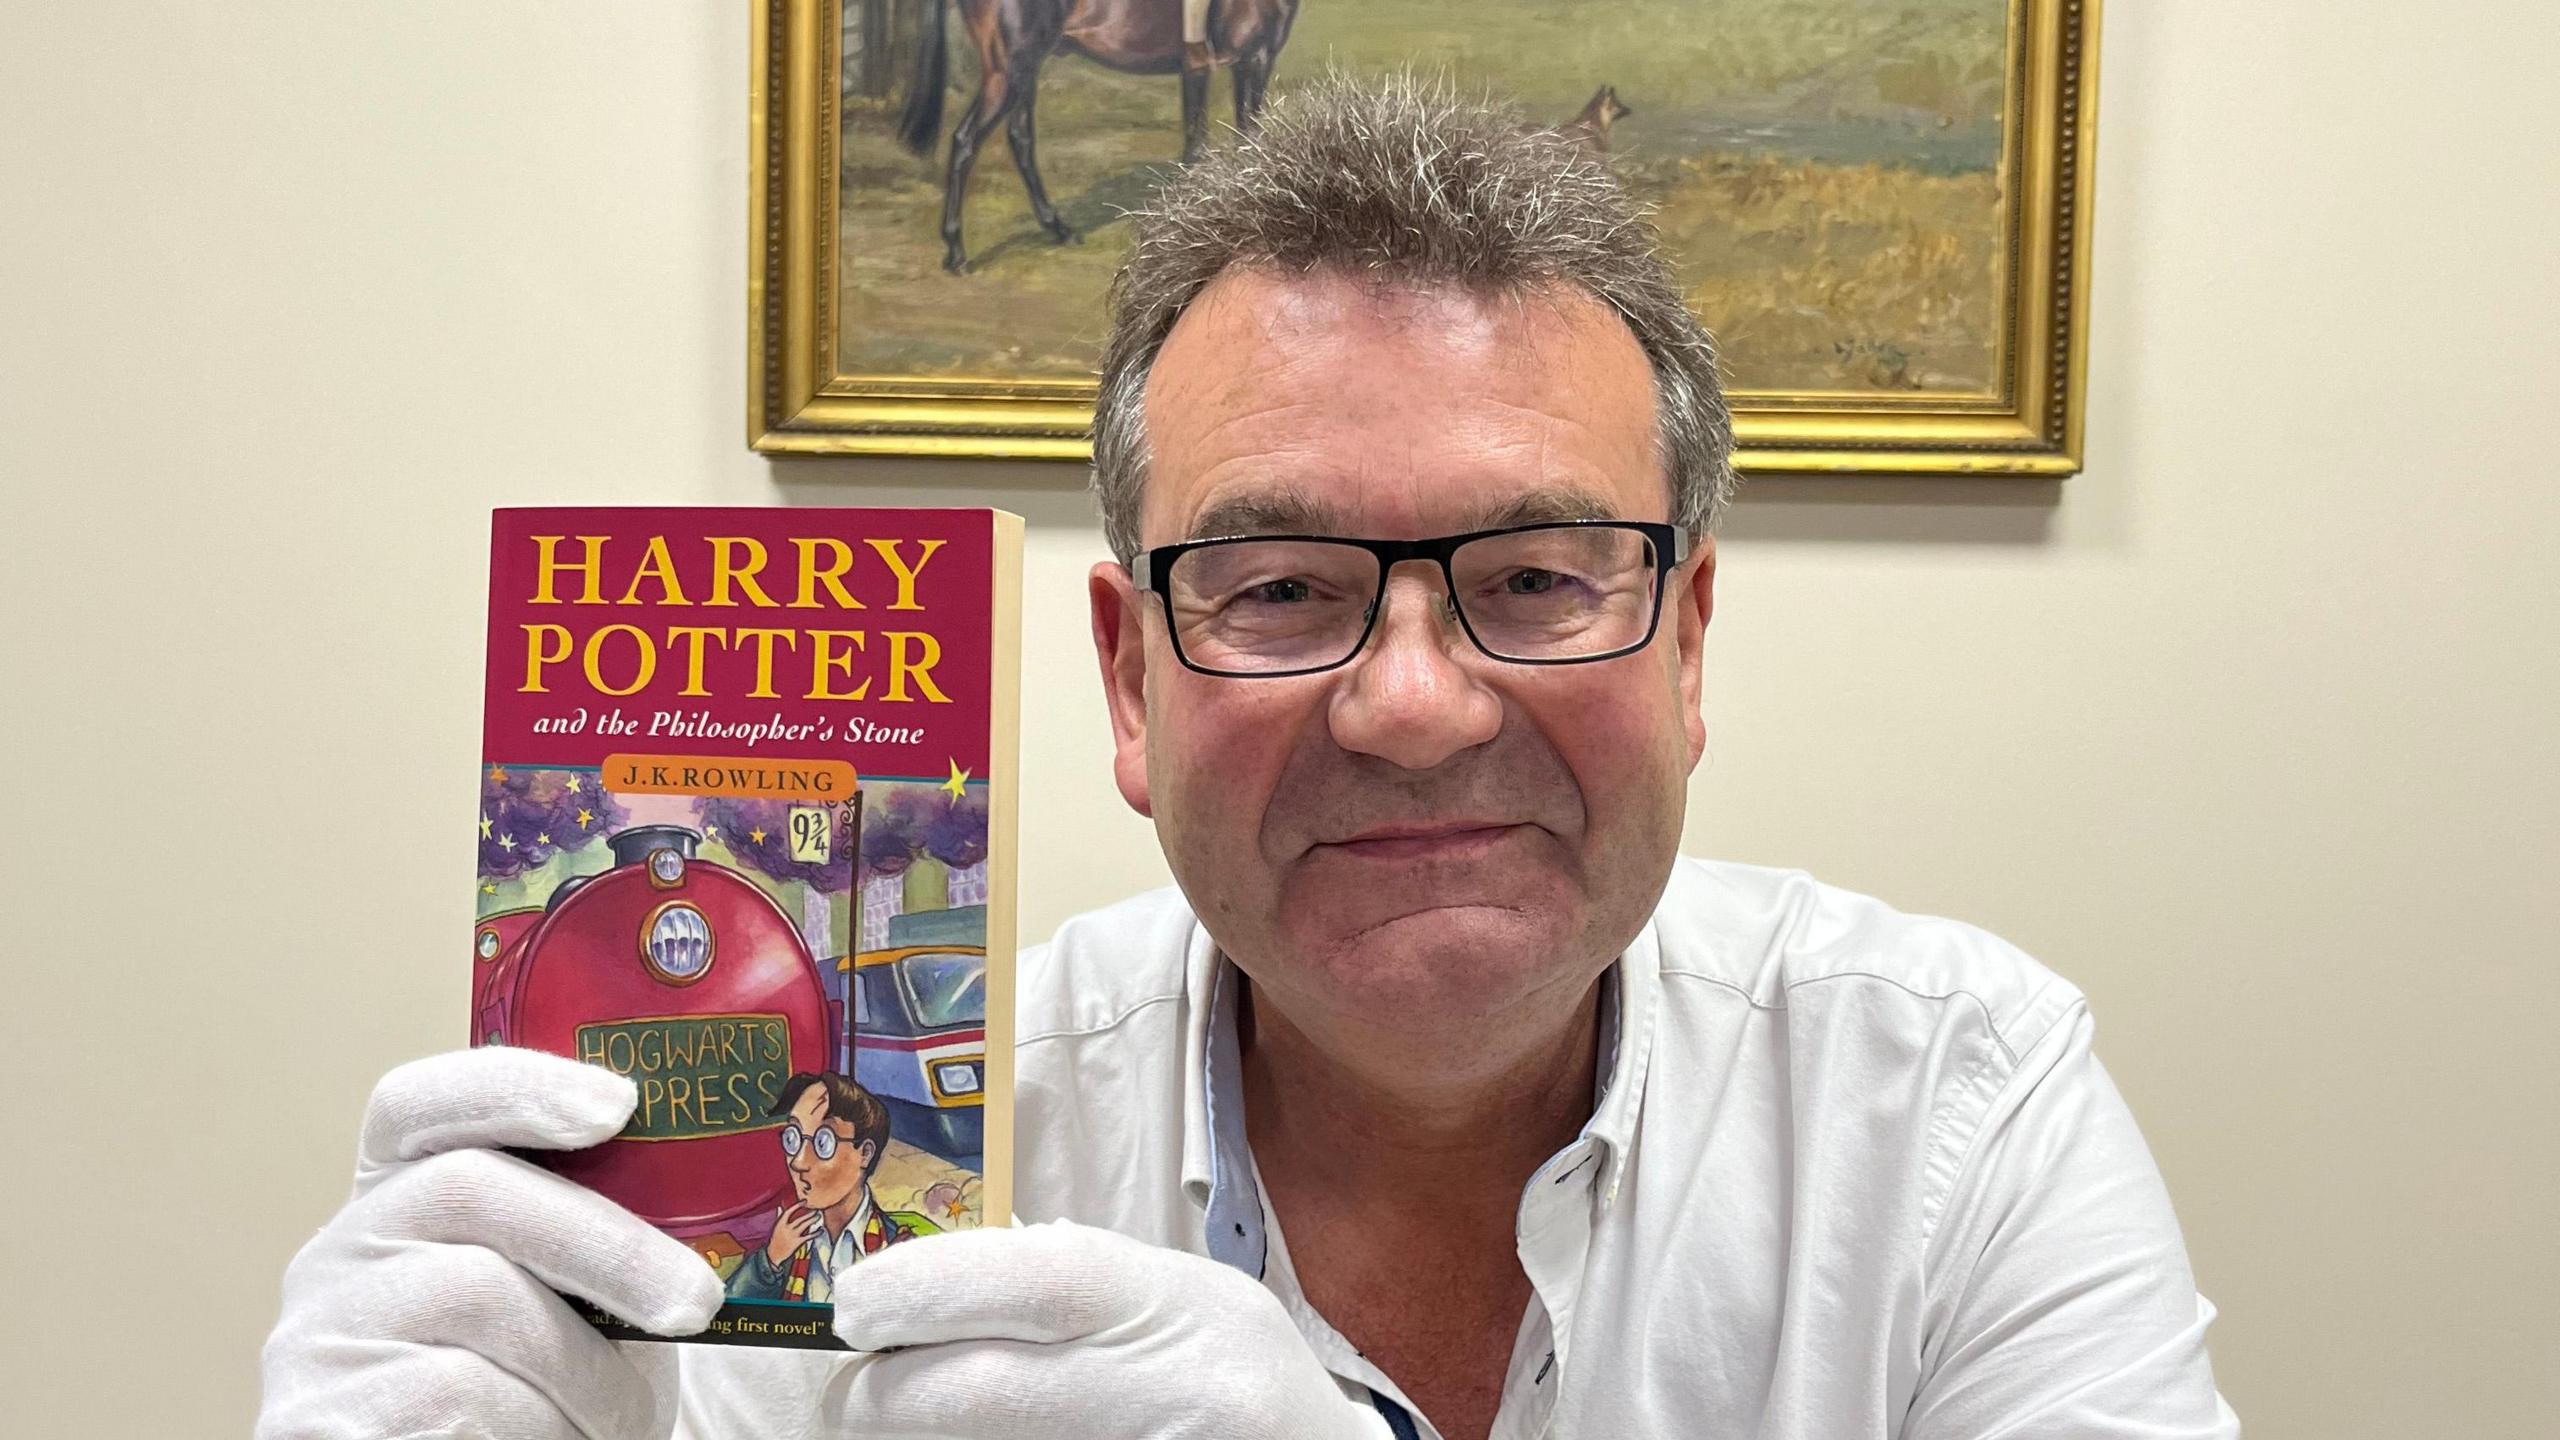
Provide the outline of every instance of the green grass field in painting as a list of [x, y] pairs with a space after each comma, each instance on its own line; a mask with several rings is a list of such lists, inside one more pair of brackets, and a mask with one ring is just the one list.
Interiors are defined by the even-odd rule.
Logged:
[[[1605, 83], [1634, 111], [1611, 135], [1613, 160], [1631, 191], [1653, 207], [1691, 303], [1718, 334], [1737, 389], [1983, 392], [1996, 369], [2004, 0], [1308, 0], [1273, 78], [1274, 97], [1335, 63], [1362, 72], [1413, 63], [1515, 100], [1534, 122], [1563, 124]], [[909, 155], [891, 135], [898, 97], [844, 104], [841, 361], [848, 372], [912, 375], [1079, 377], [1090, 374], [1099, 343], [1101, 298], [1128, 238], [1123, 218], [1169, 170], [1180, 148], [1179, 88], [1173, 78], [1116, 75], [1078, 56], [1053, 60], [1041, 73], [1039, 155], [1049, 194], [1082, 239], [1059, 247], [1037, 228], [1001, 134], [982, 147], [964, 218], [972, 273], [945, 275], [938, 227], [948, 130], [976, 88], [975, 60], [955, 19], [946, 135], [928, 160]], [[1223, 75], [1212, 89], [1213, 120], [1232, 117]]]

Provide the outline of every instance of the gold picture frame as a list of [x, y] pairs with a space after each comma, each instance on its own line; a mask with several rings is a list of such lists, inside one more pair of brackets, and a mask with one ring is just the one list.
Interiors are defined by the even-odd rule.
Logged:
[[[2004, 7], [1997, 90], [1984, 81], [1977, 92], [1998, 107], [1988, 283], [1997, 319], [1982, 323], [1986, 383], [1933, 390], [1846, 386], [1751, 389], [1738, 376], [1733, 396], [1739, 467], [1749, 474], [1891, 474], [2061, 477], [2081, 465], [2099, 0], [1970, 0]], [[891, 0], [764, 0], [753, 41], [749, 391], [749, 443], [761, 452], [1086, 459], [1094, 381], [1065, 375], [902, 373], [893, 368], [849, 369], [840, 359], [846, 248], [846, 4], [884, 11]], [[988, 147], [976, 195], [1015, 185], [1001, 145]], [[924, 14], [940, 25], [943, 0], [924, 0]], [[1707, 316], [1721, 338], [1734, 318]], [[1851, 10], [1876, 0], [1828, 0]], [[965, 50], [965, 33], [953, 23], [954, 48]]]

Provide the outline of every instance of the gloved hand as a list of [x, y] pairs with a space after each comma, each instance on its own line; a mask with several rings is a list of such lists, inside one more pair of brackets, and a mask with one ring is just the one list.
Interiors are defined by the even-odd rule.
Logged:
[[493, 1047], [435, 1056], [393, 1069], [377, 1086], [365, 1112], [352, 1198], [286, 1269], [282, 1316], [264, 1351], [260, 1440], [409, 1436], [665, 1440], [675, 1423], [675, 1365], [672, 1348], [638, 1343], [628, 1351], [596, 1333], [550, 1287], [576, 1294], [655, 1334], [692, 1334], [707, 1325], [724, 1298], [716, 1273], [689, 1249], [602, 1196], [494, 1148], [569, 1149], [597, 1144], [620, 1130], [637, 1103], [636, 1087], [611, 1071], [539, 1052]]
[[1145, 1244], [1110, 1231], [1063, 1223], [952, 1233], [909, 1240], [850, 1265], [835, 1278], [835, 1332], [857, 1351], [880, 1352], [840, 1372], [823, 1404], [830, 1433], [865, 1440], [1121, 1440], [1141, 1436], [1156, 1440], [1389, 1440], [1387, 1424], [1371, 1405], [1350, 1398], [1309, 1349], [1275, 1297], [1251, 1278], [1214, 1261]]

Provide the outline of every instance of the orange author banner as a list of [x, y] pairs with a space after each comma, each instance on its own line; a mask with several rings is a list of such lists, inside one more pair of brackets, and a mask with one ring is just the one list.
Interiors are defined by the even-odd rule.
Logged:
[[608, 755], [600, 769], [605, 789], [616, 794], [664, 794], [841, 802], [851, 798], [859, 785], [854, 767], [847, 762], [828, 760], [782, 761], [637, 754]]

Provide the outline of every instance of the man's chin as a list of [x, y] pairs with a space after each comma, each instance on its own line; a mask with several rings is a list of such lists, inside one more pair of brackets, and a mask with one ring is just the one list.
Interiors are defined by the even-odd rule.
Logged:
[[1283, 894], [1283, 924], [1323, 947], [1554, 947], [1578, 930], [1587, 899], [1554, 866], [1524, 863], [1525, 856], [1507, 855], [1490, 863], [1373, 867], [1316, 861], [1301, 867]]
[[1307, 915], [1294, 927], [1300, 942], [1291, 948], [1324, 971], [1316, 981], [1327, 993], [1365, 1008], [1411, 1012], [1421, 1006], [1443, 1016], [1494, 1011], [1556, 980], [1561, 970], [1578, 967], [1571, 942], [1577, 926], [1555, 911], [1481, 900], [1413, 902], [1371, 907], [1347, 915]]

